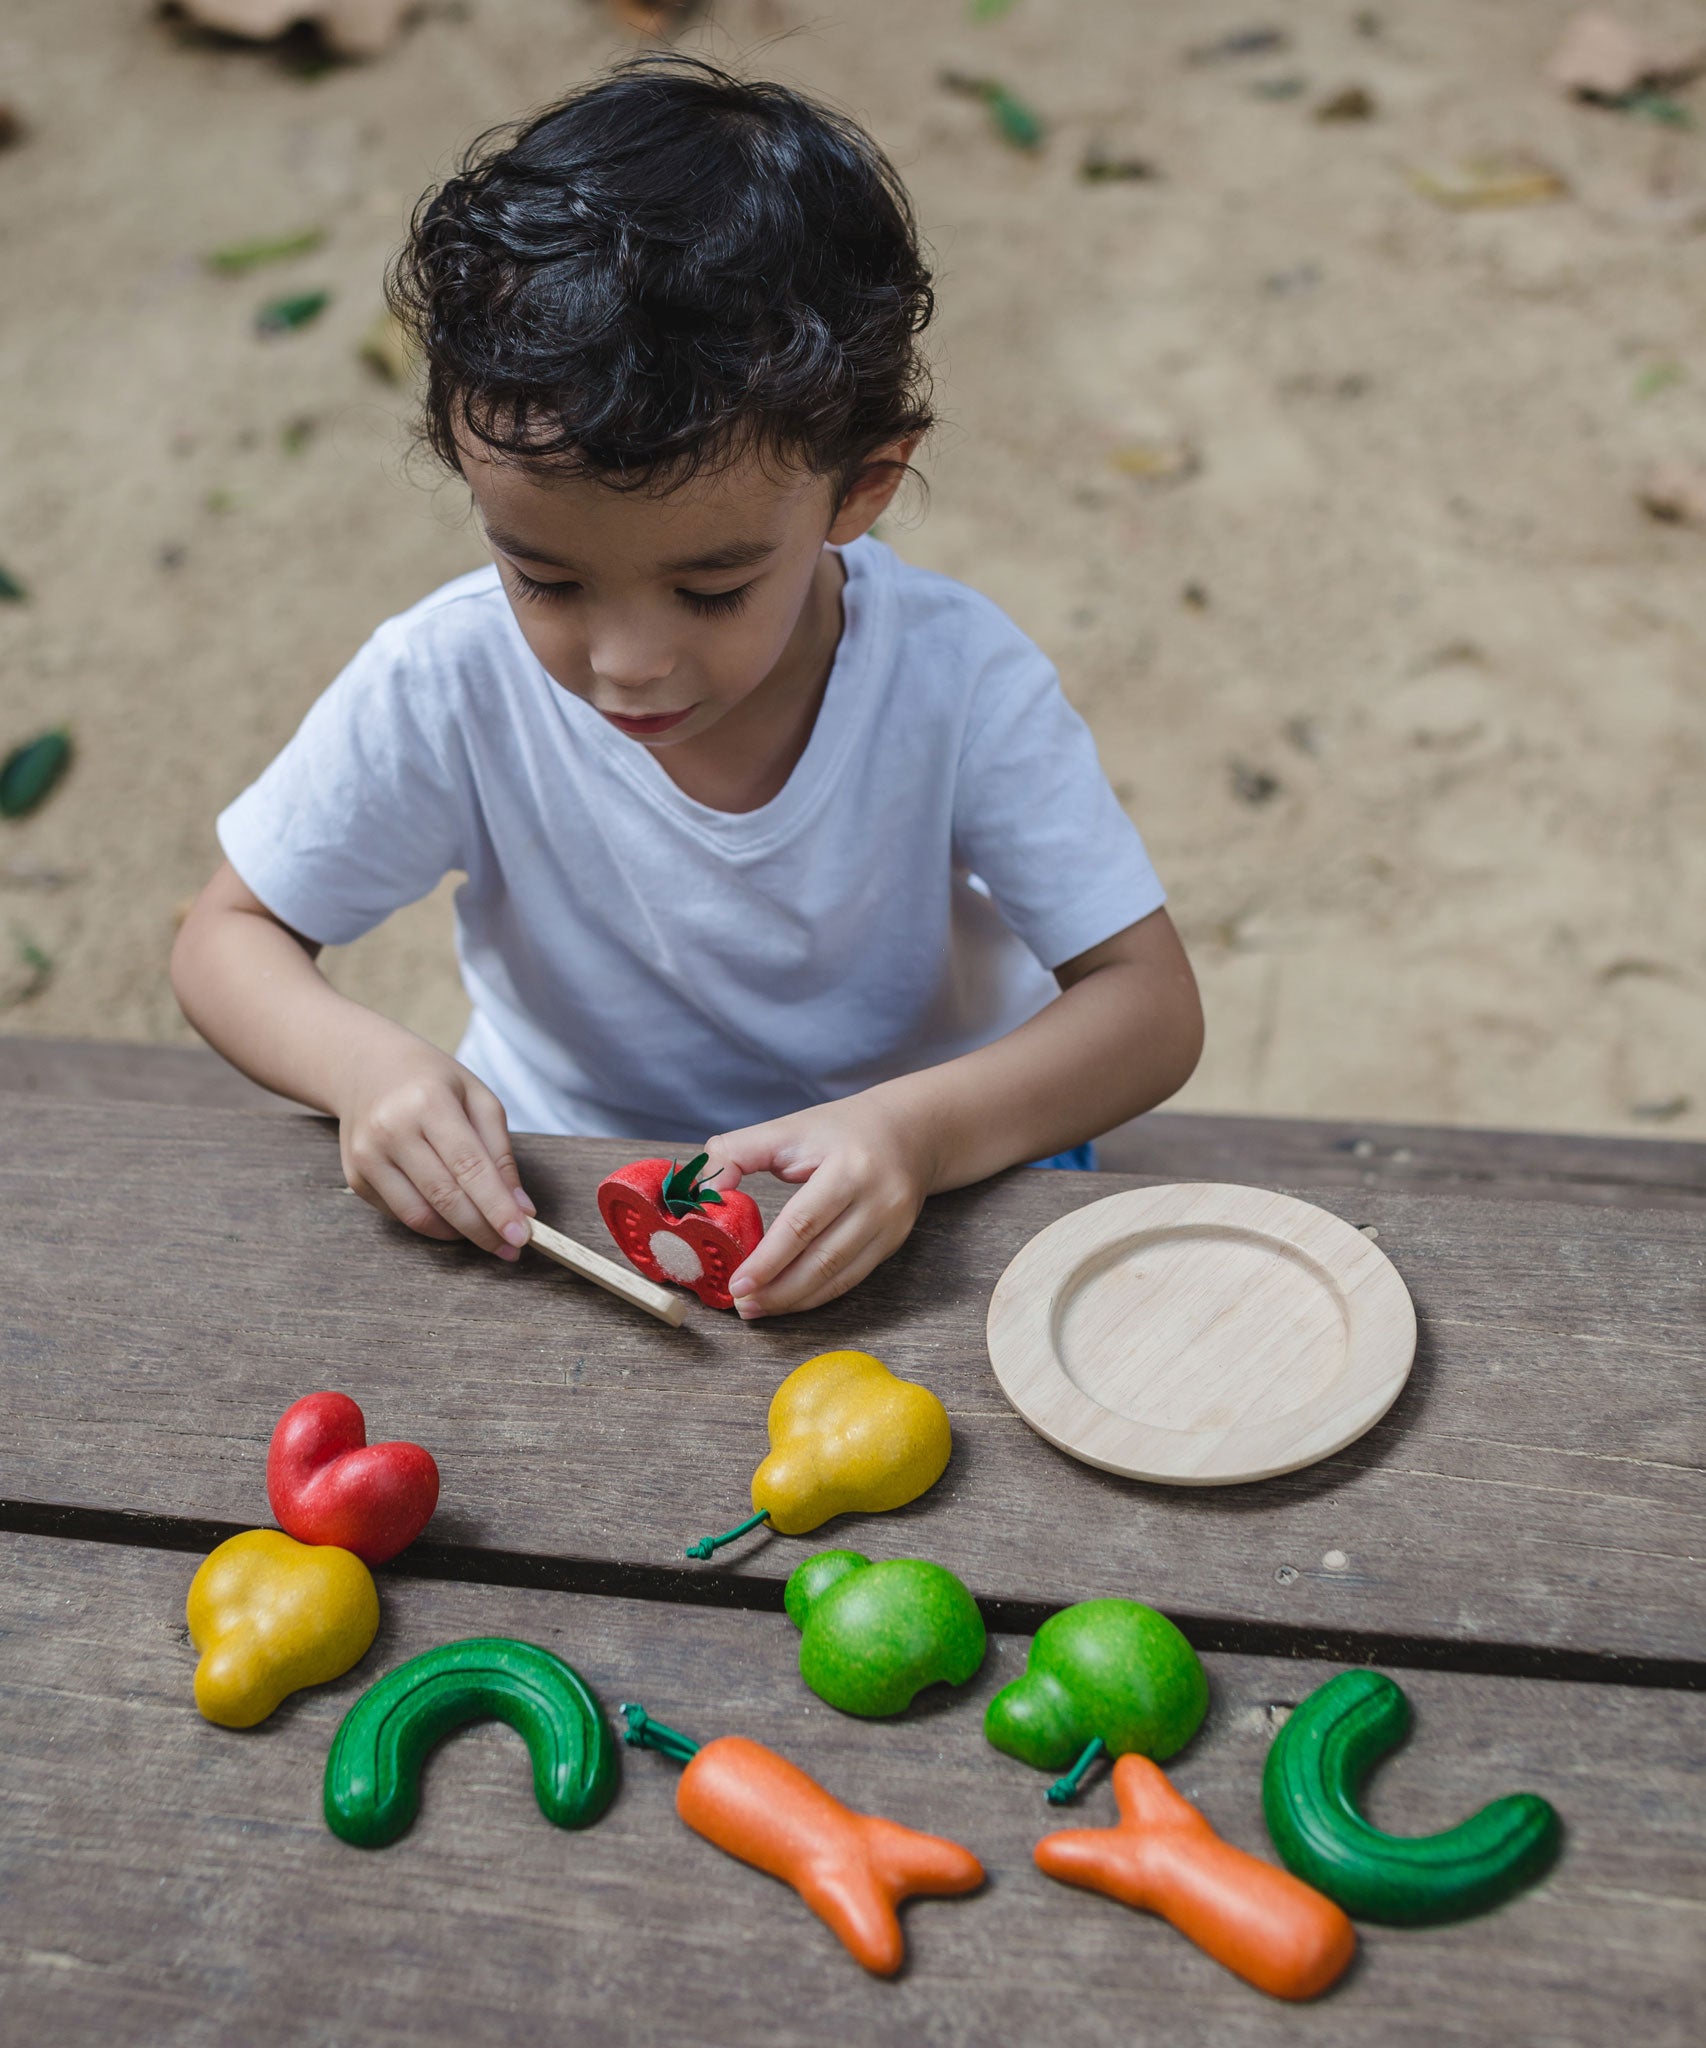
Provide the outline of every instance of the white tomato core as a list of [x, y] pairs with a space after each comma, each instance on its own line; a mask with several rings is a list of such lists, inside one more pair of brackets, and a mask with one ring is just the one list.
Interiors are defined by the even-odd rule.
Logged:
[[704, 1266], [693, 1246], [680, 1237], [664, 1231], [658, 1231], [651, 1236], [649, 1247], [653, 1259], [671, 1279], [684, 1284], [692, 1284], [703, 1277]]

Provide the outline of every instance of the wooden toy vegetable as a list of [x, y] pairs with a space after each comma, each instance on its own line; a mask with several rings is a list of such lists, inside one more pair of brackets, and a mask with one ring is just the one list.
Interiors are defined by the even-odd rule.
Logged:
[[1162, 1760], [1172, 1755], [1194, 1736], [1208, 1708], [1208, 1681], [1196, 1653], [1174, 1624], [1157, 1610], [1127, 1599], [1108, 1598], [1078, 1603], [1049, 1618], [1033, 1637], [1024, 1675], [994, 1695], [985, 1714], [985, 1736], [993, 1746], [1039, 1769], [1072, 1770], [1047, 1792], [1051, 1803], [1063, 1803], [1074, 1795], [1089, 1767], [1104, 1753], [1117, 1757], [1134, 1753]]
[[193, 1578], [185, 1607], [189, 1631], [200, 1657], [195, 1676], [195, 1704], [206, 1719], [224, 1727], [247, 1728], [265, 1720], [291, 1691], [333, 1680], [354, 1665], [370, 1647], [379, 1623], [379, 1598], [365, 1563], [341, 1547], [304, 1545], [275, 1530], [252, 1530], [226, 1540], [205, 1559]]
[[830, 1550], [806, 1559], [791, 1575], [784, 1590], [787, 1613], [801, 1631], [800, 1670], [803, 1681], [825, 1701], [843, 1711], [875, 1718], [904, 1712], [920, 1689], [933, 1683], [964, 1684], [978, 1672], [986, 1653], [986, 1627], [972, 1595], [951, 1571], [926, 1559], [891, 1560], [876, 1564], [851, 1550]]
[[761, 1240], [764, 1225], [755, 1201], [741, 1190], [721, 1194], [700, 1177], [709, 1157], [704, 1151], [679, 1168], [673, 1160], [649, 1159], [629, 1163], [606, 1178], [598, 1188], [599, 1209], [619, 1248], [639, 1271], [655, 1281], [670, 1281], [689, 1287], [706, 1306], [728, 1310], [733, 1305], [727, 1282]]
[[436, 1508], [440, 1480], [435, 1462], [425, 1449], [408, 1441], [367, 1445], [364, 1412], [350, 1397], [333, 1391], [304, 1396], [285, 1411], [273, 1433], [267, 1458], [267, 1490], [272, 1509], [282, 1527], [301, 1543], [337, 1545], [375, 1566], [395, 1556], [419, 1535]]
[[1154, 1761], [1127, 1753], [1113, 1767], [1113, 1785], [1121, 1820], [1112, 1828], [1063, 1831], [1043, 1838], [1033, 1854], [1037, 1864], [1048, 1876], [1093, 1890], [1164, 1918], [1222, 1965], [1272, 1996], [1296, 2000], [1315, 1997], [1340, 1977], [1356, 1950], [1355, 1930], [1340, 1907], [1296, 1878], [1221, 1840], [1198, 1810], [1175, 1791]]
[[951, 1453], [951, 1429], [945, 1409], [930, 1389], [898, 1378], [876, 1357], [860, 1351], [835, 1351], [816, 1356], [789, 1373], [773, 1395], [767, 1417], [771, 1450], [754, 1472], [751, 1491], [754, 1516], [720, 1535], [699, 1539], [685, 1554], [700, 1559], [767, 1520], [780, 1534], [804, 1534], [843, 1512], [886, 1512], [921, 1496], [941, 1477]]
[[1537, 1794], [1519, 1793], [1497, 1799], [1454, 1828], [1426, 1837], [1396, 1837], [1373, 1827], [1359, 1813], [1358, 1798], [1370, 1769], [1403, 1740], [1410, 1723], [1409, 1702], [1397, 1683], [1372, 1669], [1342, 1672], [1295, 1707], [1270, 1749], [1264, 1774], [1263, 1801], [1268, 1830], [1285, 1864], [1360, 1918], [1400, 1925], [1434, 1924], [1487, 1911], [1542, 1875], [1557, 1855], [1562, 1829], [1555, 1809]]
[[896, 1909], [909, 1896], [969, 1893], [984, 1881], [980, 1861], [958, 1843], [848, 1808], [780, 1754], [741, 1736], [724, 1736], [702, 1746], [649, 1717], [639, 1705], [624, 1704], [625, 1742], [657, 1750], [686, 1765], [677, 1792], [677, 1812], [688, 1826], [728, 1854], [789, 1884], [868, 1971], [891, 1976], [905, 1959], [904, 1937]]
[[572, 1666], [545, 1649], [507, 1637], [455, 1641], [417, 1656], [370, 1687], [345, 1716], [329, 1752], [324, 1783], [324, 1816], [335, 1834], [357, 1846], [380, 1847], [399, 1839], [418, 1814], [420, 1773], [431, 1750], [452, 1730], [481, 1719], [501, 1719], [520, 1732], [531, 1759], [536, 1800], [543, 1815], [560, 1828], [581, 1829], [598, 1821], [613, 1799], [618, 1783], [617, 1751], [597, 1698]]

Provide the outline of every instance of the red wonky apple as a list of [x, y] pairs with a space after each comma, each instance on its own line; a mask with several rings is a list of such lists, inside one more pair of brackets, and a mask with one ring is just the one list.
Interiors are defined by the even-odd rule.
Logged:
[[607, 1177], [597, 1189], [600, 1211], [620, 1250], [635, 1267], [650, 1279], [687, 1286], [708, 1306], [727, 1310], [733, 1306], [728, 1280], [760, 1242], [764, 1227], [756, 1202], [738, 1189], [722, 1195], [699, 1177], [709, 1158], [703, 1151], [679, 1169], [673, 1160], [651, 1159], [632, 1162]]
[[287, 1409], [273, 1432], [267, 1459], [267, 1494], [280, 1526], [300, 1543], [348, 1549], [370, 1566], [386, 1562], [414, 1541], [431, 1517], [439, 1496], [439, 1474], [434, 1460], [422, 1446], [404, 1441], [367, 1445], [364, 1414], [356, 1402], [342, 1393], [325, 1391], [304, 1396]]

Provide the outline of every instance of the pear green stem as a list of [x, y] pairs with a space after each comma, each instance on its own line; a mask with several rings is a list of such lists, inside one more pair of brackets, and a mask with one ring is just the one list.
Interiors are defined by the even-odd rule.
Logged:
[[623, 1702], [619, 1708], [626, 1721], [623, 1739], [626, 1744], [655, 1750], [674, 1761], [686, 1763], [697, 1754], [700, 1746], [685, 1735], [652, 1718], [641, 1704]]
[[768, 1520], [768, 1511], [760, 1511], [736, 1526], [720, 1534], [699, 1539], [688, 1547], [683, 1555], [690, 1559], [707, 1559], [718, 1549], [742, 1536]]
[[1048, 1788], [1045, 1796], [1050, 1803], [1058, 1805], [1068, 1803], [1075, 1797], [1086, 1774], [1099, 1757], [1105, 1753], [1106, 1746], [1100, 1735], [1091, 1739], [1069, 1771]]

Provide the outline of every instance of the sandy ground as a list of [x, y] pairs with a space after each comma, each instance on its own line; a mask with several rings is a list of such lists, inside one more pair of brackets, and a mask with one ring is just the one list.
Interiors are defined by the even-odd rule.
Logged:
[[[1646, 518], [1633, 489], [1648, 461], [1706, 451], [1706, 85], [1694, 87], [1695, 132], [1564, 103], [1539, 77], [1567, 1], [1026, 0], [979, 26], [962, 0], [723, 0], [687, 42], [830, 95], [862, 116], [905, 170], [940, 263], [939, 396], [947, 423], [929, 461], [930, 497], [888, 534], [908, 555], [990, 592], [1052, 653], [1165, 877], [1207, 996], [1210, 1045], [1185, 1107], [1706, 1135], [1706, 691], [1706, 534]], [[139, 0], [9, 0], [0, 24], [0, 88], [30, 129], [0, 160], [0, 560], [31, 594], [0, 609], [0, 739], [71, 719], [78, 764], [43, 810], [0, 831], [0, 1030], [183, 1040], [164, 965], [177, 910], [214, 864], [212, 822], [377, 621], [482, 558], [460, 490], [407, 463], [406, 401], [357, 359], [407, 206], [474, 133], [548, 97], [625, 46], [593, 0], [479, 0], [431, 6], [386, 58], [307, 81], [248, 51], [183, 47]], [[338, 984], [449, 1045], [461, 1026], [446, 887], [331, 963]], [[1516, 210], [1449, 212], [1413, 190], [1404, 167], [1504, 146], [1537, 150], [1569, 179], [1569, 197]], [[1052, 124], [1036, 157], [1003, 146], [980, 104], [940, 88], [944, 67], [1005, 78]], [[201, 251], [314, 223], [331, 231], [321, 252], [234, 281], [205, 272]], [[321, 285], [335, 297], [317, 324], [268, 342], [252, 326], [263, 299]], [[1265, 21], [1290, 33], [1283, 53], [1191, 67], [1184, 48]], [[1118, 451], [1179, 436], [1197, 451], [1197, 471], [1168, 483], [1125, 473]], [[1076, 167], [1092, 140], [1159, 167], [1155, 181], [1084, 184]], [[1353, 82], [1375, 95], [1373, 119], [1322, 125], [1311, 109]], [[1626, 0], [1627, 14], [1667, 30], [1702, 29], [1700, 6]], [[28, 943], [54, 963], [43, 988], [17, 954]], [[1308, 83], [1289, 100], [1252, 89], [1290, 76]]]

